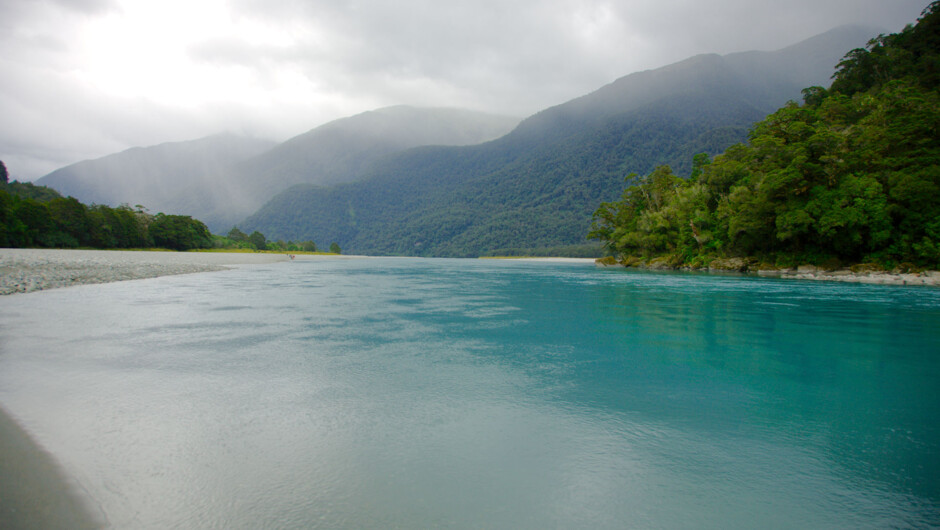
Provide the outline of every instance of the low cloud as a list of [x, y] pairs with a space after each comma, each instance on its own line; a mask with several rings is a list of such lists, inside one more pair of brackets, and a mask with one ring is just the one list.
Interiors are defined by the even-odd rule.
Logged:
[[771, 4], [744, 0], [666, 0], [659, 2], [586, 0], [441, 2], [426, 0], [379, 1], [219, 0], [210, 2], [122, 0], [16, 0], [0, 4], [0, 65], [4, 78], [0, 91], [0, 155], [15, 178], [34, 179], [61, 166], [136, 146], [196, 138], [226, 130], [282, 140], [330, 120], [386, 105], [456, 106], [522, 117], [586, 93], [630, 72], [657, 67], [700, 53], [777, 49], [843, 24], [863, 24], [894, 32], [916, 19], [927, 0], [799, 0]]

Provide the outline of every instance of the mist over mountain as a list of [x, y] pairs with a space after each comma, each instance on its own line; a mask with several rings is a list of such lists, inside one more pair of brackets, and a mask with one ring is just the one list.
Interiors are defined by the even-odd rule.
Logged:
[[116, 206], [123, 203], [132, 205], [141, 204], [155, 212], [192, 214], [185, 210], [219, 185], [218, 176], [230, 170], [233, 164], [264, 152], [274, 146], [276, 142], [242, 137], [231, 134], [220, 134], [196, 140], [166, 143], [149, 147], [137, 147], [97, 159], [82, 161], [59, 169], [37, 180], [36, 184], [50, 187], [67, 196], [72, 196], [84, 202]]
[[373, 164], [384, 156], [410, 148], [427, 145], [459, 146], [477, 144], [503, 136], [519, 123], [520, 119], [459, 109], [394, 106], [371, 111], [333, 121], [283, 142], [267, 152], [245, 161], [228, 174], [223, 187], [212, 197], [211, 210], [203, 209], [203, 217], [210, 228], [219, 231], [228, 228], [259, 208], [277, 193], [301, 183], [319, 186], [355, 181], [371, 170]]
[[277, 196], [240, 225], [244, 230], [260, 230], [271, 238], [339, 242], [343, 249], [359, 253], [452, 256], [469, 256], [584, 245], [592, 213], [600, 202], [618, 198], [628, 173], [647, 173], [659, 164], [669, 164], [680, 173], [688, 173], [693, 153], [704, 152], [715, 154], [746, 138], [748, 127], [791, 99], [800, 100], [802, 88], [815, 85], [828, 86], [836, 64], [849, 50], [863, 45], [879, 31], [860, 27], [842, 27], [778, 51], [701, 55], [658, 69], [631, 74], [582, 97], [534, 114], [501, 139], [470, 147], [422, 147], [385, 156], [356, 182], [331, 186], [296, 186]]
[[191, 215], [203, 221], [214, 231], [224, 231], [257, 209], [276, 193], [300, 183], [326, 185], [357, 180], [379, 157], [419, 145], [470, 145], [502, 136], [518, 123], [519, 119], [458, 109], [397, 106], [372, 111], [330, 122], [279, 144], [227, 135], [220, 135], [188, 142], [175, 142], [147, 148], [136, 148], [94, 160], [80, 162], [55, 171], [37, 181], [86, 202], [115, 205], [122, 203], [142, 204], [152, 211]]
[[245, 163], [239, 176], [246, 181], [245, 186], [259, 181], [263, 186], [274, 185], [278, 187], [302, 183], [325, 185], [351, 181], [363, 172], [375, 158], [411, 147], [426, 145], [472, 145], [503, 136], [519, 123], [520, 119], [486, 114], [460, 109], [436, 108], [418, 108], [407, 106], [396, 106], [376, 110], [333, 121], [286, 141], [267, 152]]

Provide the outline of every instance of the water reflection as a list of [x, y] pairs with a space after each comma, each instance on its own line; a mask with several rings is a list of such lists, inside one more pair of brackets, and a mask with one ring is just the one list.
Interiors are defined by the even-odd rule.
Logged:
[[[933, 331], [940, 320], [936, 292], [853, 285], [795, 285], [788, 281], [757, 279], [728, 280], [711, 277], [687, 277], [669, 282], [654, 277], [652, 286], [639, 278], [611, 280], [618, 288], [601, 287], [593, 291], [598, 314], [617, 314], [620, 326], [610, 333], [619, 338], [625, 363], [659, 363], [670, 377], [688, 373], [685, 392], [657, 396], [684, 410], [686, 421], [700, 424], [700, 429], [734, 429], [741, 435], [790, 444], [815, 451], [840, 473], [848, 486], [863, 484], [936, 504], [940, 499], [940, 462], [938, 418], [940, 414], [940, 358], [940, 335]], [[655, 384], [661, 388], [675, 387], [665, 377]], [[910, 303], [922, 297], [924, 306]], [[656, 371], [644, 370], [644, 380]]]

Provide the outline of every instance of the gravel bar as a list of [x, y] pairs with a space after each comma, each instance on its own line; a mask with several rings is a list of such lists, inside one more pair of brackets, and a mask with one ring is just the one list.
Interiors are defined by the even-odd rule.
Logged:
[[122, 251], [39, 249], [0, 249], [0, 295], [20, 293], [85, 284], [95, 284], [172, 275], [224, 270], [237, 265], [270, 263], [290, 260], [286, 254], [264, 253]]

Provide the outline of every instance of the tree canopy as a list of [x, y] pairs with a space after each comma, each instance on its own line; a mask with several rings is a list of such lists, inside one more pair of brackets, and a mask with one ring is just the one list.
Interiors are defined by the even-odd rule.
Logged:
[[142, 207], [135, 210], [124, 204], [115, 208], [103, 205], [86, 205], [72, 197], [63, 197], [50, 188], [15, 181], [0, 184], [0, 247], [40, 247], [63, 248], [87, 247], [100, 248], [143, 248], [156, 246], [170, 249], [185, 250], [211, 247], [211, 236], [204, 224], [187, 216], [158, 214], [154, 216], [146, 213]]

